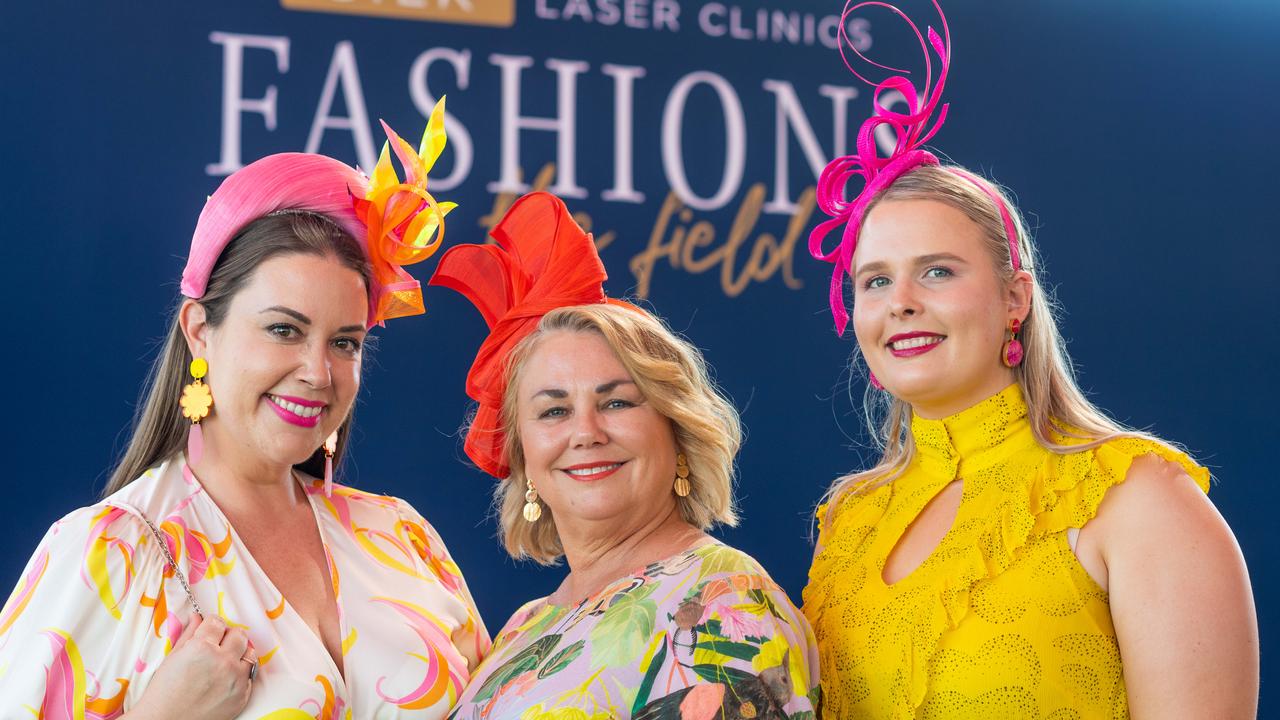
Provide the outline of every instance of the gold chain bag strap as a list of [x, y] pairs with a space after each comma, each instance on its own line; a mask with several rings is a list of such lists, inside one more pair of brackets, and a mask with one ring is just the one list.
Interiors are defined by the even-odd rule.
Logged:
[[204, 614], [202, 609], [192, 592], [185, 576], [169, 549], [168, 544], [159, 529], [144, 515], [134, 507], [116, 502], [109, 502], [110, 505], [126, 512], [142, 520], [147, 526], [175, 576], [181, 585], [188, 600], [196, 614], [203, 618]]
[[[122, 504], [110, 503], [114, 506], [139, 518], [146, 524], [170, 567], [183, 589], [188, 601], [197, 615], [203, 618], [204, 612], [192, 592], [189, 584], [184, 574], [168, 548], [168, 544], [160, 530], [144, 515], [135, 508]], [[259, 668], [259, 663], [256, 659], [249, 663], [249, 678], [252, 682], [257, 676]]]

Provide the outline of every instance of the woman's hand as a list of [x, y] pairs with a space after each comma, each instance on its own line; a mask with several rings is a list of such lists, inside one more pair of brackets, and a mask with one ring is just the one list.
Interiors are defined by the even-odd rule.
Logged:
[[185, 720], [226, 720], [239, 714], [247, 703], [252, 689], [251, 668], [256, 667], [256, 656], [244, 631], [230, 627], [218, 616], [203, 618], [196, 614], [184, 629], [173, 649], [157, 669], [137, 706], [126, 715], [129, 720], [181, 717]]

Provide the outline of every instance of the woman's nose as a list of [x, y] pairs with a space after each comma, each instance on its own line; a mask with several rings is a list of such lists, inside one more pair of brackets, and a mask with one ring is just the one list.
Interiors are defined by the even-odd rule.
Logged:
[[911, 282], [899, 282], [894, 284], [891, 290], [889, 301], [889, 309], [891, 314], [896, 317], [902, 317], [911, 316], [919, 312], [920, 306], [916, 294], [916, 289]]
[[599, 413], [595, 408], [591, 408], [575, 413], [572, 440], [574, 447], [589, 447], [606, 443], [608, 439], [603, 427]]
[[300, 359], [299, 378], [313, 388], [320, 389], [329, 387], [332, 382], [332, 368], [327, 346], [323, 344], [307, 344]]

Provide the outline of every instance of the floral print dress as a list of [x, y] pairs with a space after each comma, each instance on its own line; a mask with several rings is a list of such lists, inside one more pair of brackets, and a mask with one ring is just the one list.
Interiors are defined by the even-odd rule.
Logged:
[[544, 598], [527, 603], [511, 617], [450, 718], [454, 720], [618, 720], [805, 719], [813, 718], [819, 687], [816, 645], [807, 621], [754, 559], [719, 542], [710, 542], [648, 566], [572, 606], [557, 606]]
[[111, 720], [132, 709], [194, 611], [147, 523], [155, 525], [205, 613], [219, 615], [231, 626], [246, 630], [261, 663], [248, 704], [239, 717], [277, 720], [394, 720], [443, 717], [459, 696], [490, 642], [460, 573], [438, 535], [405, 501], [339, 486], [327, 497], [319, 480], [303, 486], [313, 510], [328, 559], [340, 620], [344, 672], [340, 671], [322, 642], [271, 583], [179, 454], [100, 503], [74, 511], [53, 525], [39, 546], [0, 615], [0, 717], [38, 717], [50, 720]]

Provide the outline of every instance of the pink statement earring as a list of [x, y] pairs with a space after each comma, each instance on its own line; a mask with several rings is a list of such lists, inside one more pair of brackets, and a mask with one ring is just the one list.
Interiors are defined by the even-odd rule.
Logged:
[[869, 382], [874, 389], [882, 391], [884, 390], [884, 386], [880, 382], [873, 372], [869, 371]]
[[1012, 368], [1016, 367], [1022, 362], [1024, 355], [1023, 345], [1018, 338], [1018, 334], [1021, 329], [1021, 321], [1015, 318], [1010, 320], [1009, 328], [1010, 338], [1003, 346], [1001, 357], [1003, 364], [1007, 367]]
[[336, 452], [338, 437], [338, 432], [336, 429], [325, 441], [323, 445], [325, 456], [324, 483], [324, 492], [326, 497], [331, 497], [333, 488], [333, 459]]
[[198, 357], [191, 361], [189, 371], [194, 381], [184, 387], [179, 402], [183, 416], [191, 421], [187, 442], [187, 464], [198, 463], [203, 456], [203, 435], [200, 422], [209, 415], [213, 404], [213, 399], [210, 387], [202, 382], [202, 378], [207, 374], [208, 364], [204, 358]]

